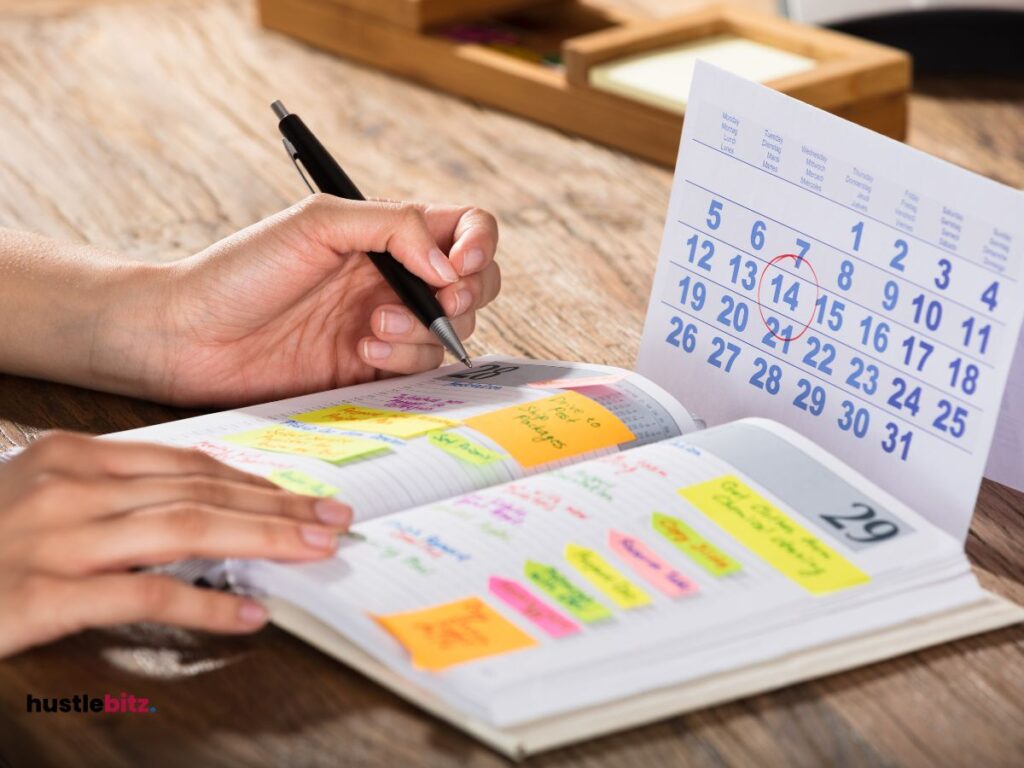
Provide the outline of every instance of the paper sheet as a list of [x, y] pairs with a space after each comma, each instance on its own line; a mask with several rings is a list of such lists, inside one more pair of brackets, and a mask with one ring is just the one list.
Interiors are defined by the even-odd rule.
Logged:
[[1024, 246], [1024, 195], [792, 99], [702, 63], [697, 66], [637, 368], [715, 425], [751, 415], [774, 419], [798, 430], [963, 540], [969, 526], [1024, 308], [1024, 280], [1020, 264]]
[[[834, 613], [842, 607], [871, 603], [891, 589], [904, 590], [917, 579], [939, 579], [942, 567], [970, 581], [969, 569], [957, 542], [866, 482], [847, 480], [762, 426], [740, 423], [603, 457], [359, 524], [332, 561], [289, 566], [258, 562], [237, 564], [237, 579], [284, 596], [329, 621], [386, 664], [465, 711], [498, 723], [519, 722], [756, 661], [780, 649], [763, 638], [778, 630], [792, 649], [820, 641], [800, 626], [816, 616], [833, 616], [826, 629], [835, 636], [865, 631], [860, 624], [846, 624]], [[774, 470], [766, 456], [816, 481], [815, 493], [781, 497], [772, 491]], [[667, 537], [654, 520], [655, 512], [680, 523]], [[965, 596], [951, 587], [943, 599], [952, 606]], [[871, 621], [906, 620], [878, 611]], [[736, 451], [742, 467], [718, 456]], [[378, 624], [383, 616], [392, 619], [386, 633]]]
[[295, 492], [319, 495], [328, 492], [352, 506], [359, 521], [523, 477], [534, 472], [690, 432], [696, 425], [688, 413], [665, 391], [631, 372], [604, 366], [493, 357], [480, 358], [472, 370], [456, 365], [429, 372], [164, 424], [111, 436], [115, 439], [146, 440], [192, 446], [240, 469], [262, 475]]

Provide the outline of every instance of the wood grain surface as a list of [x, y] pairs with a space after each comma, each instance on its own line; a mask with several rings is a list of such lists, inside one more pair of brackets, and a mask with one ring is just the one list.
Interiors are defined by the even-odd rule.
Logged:
[[[280, 147], [268, 104], [277, 97], [302, 114], [367, 189], [382, 196], [479, 204], [499, 216], [504, 294], [482, 317], [471, 349], [630, 366], [636, 353], [671, 181], [670, 172], [574, 138], [402, 82], [257, 29], [252, 6], [243, 0], [0, 0], [0, 224], [97, 244], [134, 259], [176, 260], [296, 200], [304, 190]], [[0, 766], [499, 766], [504, 759], [273, 628], [247, 639], [226, 639], [150, 626], [85, 633], [0, 663]], [[616, 766], [1024, 765], [1024, 628], [1012, 628], [544, 755], [529, 765], [601, 768]], [[987, 79], [919, 81], [911, 101], [910, 144], [1017, 187], [1024, 185], [1024, 84]], [[161, 422], [185, 415], [166, 407], [35, 381], [0, 376], [0, 448], [25, 444], [42, 430], [59, 427], [99, 433]], [[1024, 603], [1024, 496], [985, 481], [967, 548], [986, 586]], [[123, 692], [147, 696], [159, 709], [153, 716], [27, 715], [25, 697]], [[632, 9], [664, 15], [689, 4], [665, 0], [621, 0]]]

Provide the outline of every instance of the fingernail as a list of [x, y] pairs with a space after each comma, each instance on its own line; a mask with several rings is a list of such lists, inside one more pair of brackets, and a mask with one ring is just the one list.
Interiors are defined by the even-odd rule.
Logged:
[[253, 600], [243, 600], [238, 610], [238, 618], [245, 624], [256, 626], [262, 625], [266, 622], [268, 615], [266, 608], [259, 603]]
[[468, 290], [460, 289], [455, 294], [456, 305], [452, 314], [452, 316], [456, 316], [461, 315], [464, 311], [468, 310], [472, 302], [472, 294]]
[[390, 343], [374, 340], [368, 340], [364, 346], [364, 354], [368, 359], [377, 360], [387, 359], [391, 354], [392, 348]]
[[325, 523], [330, 525], [341, 526], [346, 525], [350, 522], [351, 516], [351, 511], [349, 507], [334, 500], [325, 498], [317, 500], [314, 505], [314, 510], [318, 519]]
[[478, 271], [484, 264], [485, 260], [485, 256], [482, 250], [477, 248], [470, 250], [463, 255], [462, 264], [462, 274], [465, 275]]
[[399, 334], [406, 333], [412, 329], [412, 318], [407, 314], [402, 312], [388, 311], [381, 312], [380, 331], [387, 334]]
[[431, 265], [440, 278], [447, 283], [452, 283], [458, 281], [458, 275], [449, 260], [441, 250], [433, 248], [428, 255], [428, 259]]
[[337, 540], [337, 536], [335, 532], [323, 528], [304, 525], [300, 527], [300, 534], [305, 543], [312, 547], [319, 549], [332, 550], [336, 547]]

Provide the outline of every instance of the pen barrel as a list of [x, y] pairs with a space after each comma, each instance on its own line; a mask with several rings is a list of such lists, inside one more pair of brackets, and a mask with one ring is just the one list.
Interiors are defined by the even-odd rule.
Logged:
[[[280, 132], [294, 147], [299, 159], [316, 186], [321, 192], [347, 199], [361, 201], [366, 199], [349, 177], [315, 136], [297, 115], [289, 114], [279, 121]], [[420, 278], [409, 271], [388, 252], [370, 252], [368, 256], [390, 287], [424, 326], [429, 328], [435, 319], [445, 316], [431, 287]]]
[[388, 252], [369, 252], [368, 256], [388, 284], [395, 292], [402, 303], [407, 306], [424, 326], [429, 328], [435, 319], [445, 316], [431, 287], [419, 277], [411, 273]]

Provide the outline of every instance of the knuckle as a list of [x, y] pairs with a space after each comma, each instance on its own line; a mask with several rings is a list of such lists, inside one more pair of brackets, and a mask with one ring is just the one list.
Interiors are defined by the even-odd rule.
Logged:
[[409, 203], [402, 203], [398, 209], [399, 223], [403, 227], [426, 229], [427, 227], [426, 217], [423, 211], [419, 207]]
[[173, 540], [192, 541], [200, 540], [208, 533], [210, 525], [209, 516], [204, 508], [196, 505], [181, 505], [167, 513], [167, 522], [168, 532]]
[[69, 433], [61, 431], [53, 431], [45, 433], [36, 439], [24, 452], [26, 456], [40, 463], [47, 464], [59, 460], [76, 440], [76, 437]]
[[173, 583], [169, 579], [161, 577], [141, 576], [136, 580], [134, 587], [134, 598], [138, 606], [148, 615], [158, 615], [163, 613], [173, 601], [174, 595]]

